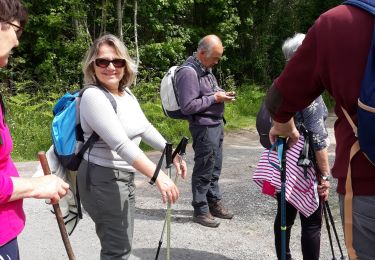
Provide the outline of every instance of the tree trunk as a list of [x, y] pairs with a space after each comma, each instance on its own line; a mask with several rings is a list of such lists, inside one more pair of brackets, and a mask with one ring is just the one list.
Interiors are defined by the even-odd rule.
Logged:
[[123, 0], [122, 9], [122, 13], [124, 18], [125, 7], [126, 9], [127, 0]]
[[123, 41], [123, 34], [122, 25], [123, 15], [122, 10], [123, 12], [122, 4], [122, 0], [117, 0], [117, 24], [118, 36], [121, 41]]
[[107, 16], [107, 0], [102, 0], [102, 15], [101, 24], [100, 35], [101, 35], [106, 32]]
[[[137, 8], [138, 3], [137, 0], [134, 0], [134, 36], [135, 40], [136, 54], [136, 64], [138, 69], [138, 67], [140, 62], [139, 55], [138, 40], [137, 23], [137, 12], [138, 6]], [[136, 84], [137, 76], [134, 81], [134, 86], [136, 86]]]
[[87, 14], [84, 9], [84, 5], [76, 3], [74, 4], [73, 5], [73, 9], [74, 7], [76, 13], [73, 17], [73, 23], [76, 36], [77, 40], [79, 38], [83, 38], [87, 44], [87, 48], [88, 47], [92, 44], [92, 38], [89, 31], [87, 21]]

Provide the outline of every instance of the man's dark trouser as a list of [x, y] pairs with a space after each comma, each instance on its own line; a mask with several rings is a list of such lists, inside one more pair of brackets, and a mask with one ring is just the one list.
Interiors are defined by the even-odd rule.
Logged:
[[[353, 246], [359, 259], [362, 260], [371, 260], [375, 259], [375, 195], [366, 196], [362, 196], [354, 195], [353, 198]], [[339, 194], [339, 203], [340, 207], [341, 219], [344, 226], [344, 195]]]
[[[301, 227], [302, 234], [301, 237], [301, 243], [303, 259], [306, 260], [319, 260], [320, 250], [320, 244], [322, 221], [322, 205], [320, 202], [318, 209], [311, 215], [307, 218], [300, 213]], [[291, 254], [289, 244], [291, 233], [291, 229], [294, 223], [296, 217], [297, 211], [290, 203], [286, 202], [286, 224], [287, 228], [286, 233], [286, 246], [287, 260], [291, 259]], [[278, 192], [277, 197], [278, 204], [277, 213], [274, 224], [275, 243], [276, 251], [278, 259], [281, 259], [281, 196]]]
[[207, 214], [209, 211], [208, 203], [212, 203], [221, 200], [222, 196], [218, 184], [222, 166], [222, 145], [224, 136], [223, 129], [223, 123], [215, 126], [202, 126], [190, 125], [189, 129], [193, 139], [193, 148], [195, 153], [194, 158], [194, 165], [192, 177], [192, 190], [193, 198], [192, 205], [194, 208], [194, 215]]
[[[82, 160], [81, 164], [78, 170], [77, 181], [82, 204], [94, 222], [101, 245], [101, 251], [100, 260], [123, 260], [128, 259], [131, 253], [133, 233], [134, 229], [135, 195], [134, 172], [128, 172], [104, 167]], [[86, 183], [87, 179], [87, 174], [89, 174], [91, 184]], [[91, 185], [89, 190], [87, 185]]]

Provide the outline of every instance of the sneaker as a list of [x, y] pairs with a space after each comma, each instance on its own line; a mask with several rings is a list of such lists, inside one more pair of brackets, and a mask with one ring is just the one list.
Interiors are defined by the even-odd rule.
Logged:
[[211, 214], [215, 217], [225, 219], [232, 219], [234, 215], [231, 211], [226, 208], [221, 201], [216, 201], [218, 202], [210, 203], [209, 204], [209, 209]]
[[220, 224], [220, 223], [216, 221], [214, 217], [209, 213], [205, 213], [207, 214], [201, 214], [196, 216], [195, 214], [193, 217], [193, 221], [204, 226], [209, 227], [215, 228], [219, 226]]

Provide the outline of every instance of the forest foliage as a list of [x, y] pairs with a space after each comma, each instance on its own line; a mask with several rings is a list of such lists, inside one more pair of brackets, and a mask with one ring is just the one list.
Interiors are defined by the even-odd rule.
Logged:
[[[119, 36], [128, 48], [132, 57], [139, 60], [138, 76], [134, 90], [143, 105], [157, 101], [160, 79], [170, 66], [183, 63], [184, 59], [195, 51], [197, 43], [202, 36], [209, 34], [216, 34], [222, 39], [225, 47], [224, 57], [214, 71], [222, 86], [228, 90], [235, 90], [245, 86], [253, 86], [256, 90], [268, 86], [277, 75], [281, 72], [285, 62], [281, 52], [281, 46], [283, 41], [297, 32], [305, 33], [319, 15], [342, 1], [335, 0], [148, 0], [23, 0], [29, 11], [29, 21], [20, 41], [20, 45], [14, 52], [7, 67], [0, 70], [0, 91], [6, 98], [10, 113], [21, 113], [18, 117], [35, 117], [28, 114], [38, 113], [46, 122], [52, 118], [50, 111], [52, 105], [61, 94], [69, 90], [78, 89], [82, 84], [81, 62], [86, 51], [93, 40], [103, 33], [108, 32]], [[24, 131], [32, 127], [25, 124], [18, 127]], [[38, 139], [34, 136], [29, 137], [34, 141], [42, 139], [39, 135]], [[25, 132], [12, 134], [24, 136]]]
[[[283, 41], [297, 32], [306, 32], [320, 14], [342, 1], [332, 0], [316, 0], [312, 1], [298, 0], [133, 0], [23, 0], [31, 15], [20, 43], [9, 66], [0, 72], [1, 82], [11, 88], [11, 94], [20, 93], [58, 93], [82, 85], [81, 63], [84, 54], [91, 42], [103, 32], [107, 32], [122, 36], [133, 57], [136, 57], [134, 26], [137, 28], [140, 64], [137, 85], [159, 82], [160, 78], [171, 65], [180, 63], [195, 50], [198, 39], [207, 34], [217, 34], [223, 41], [225, 48], [224, 56], [216, 72], [222, 84], [229, 87], [251, 82], [260, 85], [267, 85], [281, 72], [284, 62], [280, 48]], [[133, 21], [135, 10], [137, 14], [137, 22]], [[135, 2], [138, 8], [134, 10]]]

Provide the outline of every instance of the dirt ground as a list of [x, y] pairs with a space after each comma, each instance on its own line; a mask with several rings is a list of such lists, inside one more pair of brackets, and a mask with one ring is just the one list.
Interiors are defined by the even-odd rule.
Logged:
[[[181, 194], [179, 201], [173, 207], [173, 212], [171, 238], [171, 259], [181, 260], [196, 259], [220, 260], [229, 259], [244, 260], [252, 259], [257, 260], [276, 259], [274, 251], [273, 238], [273, 222], [276, 206], [275, 201], [271, 198], [262, 195], [251, 179], [253, 170], [263, 149], [259, 144], [255, 130], [242, 130], [226, 134], [224, 145], [224, 162], [220, 184], [226, 205], [234, 211], [235, 217], [231, 220], [222, 220], [218, 229], [207, 228], [192, 222], [190, 179], [193, 163], [193, 152], [190, 144], [187, 150], [187, 161], [189, 169], [188, 179], [177, 181]], [[24, 205], [27, 217], [27, 225], [24, 231], [19, 237], [21, 258], [29, 260], [39, 259], [58, 260], [67, 258], [55, 219], [49, 211], [50, 207], [42, 201], [32, 200], [25, 200]], [[139, 174], [136, 178], [137, 187], [135, 229], [133, 244], [133, 253], [130, 259], [155, 259], [155, 255], [162, 229], [165, 215], [165, 208], [155, 187], [149, 185], [146, 178]], [[95, 233], [93, 222], [85, 215], [70, 238], [77, 259], [99, 259], [100, 245]], [[300, 245], [300, 224], [297, 219], [292, 231], [291, 248], [294, 259], [302, 259]], [[337, 197], [335, 193], [335, 181], [332, 181], [333, 187], [331, 191], [330, 203], [343, 247], [342, 232], [337, 203]], [[326, 228], [322, 227], [321, 260], [332, 259]], [[23, 176], [30, 176], [38, 163], [34, 162], [16, 164]], [[159, 159], [160, 153], [152, 152], [147, 154], [155, 161]], [[330, 160], [333, 160], [335, 143], [333, 139], [330, 149]], [[159, 259], [165, 259], [165, 239]], [[336, 246], [336, 256], [340, 254]], [[332, 128], [333, 117], [330, 124]]]

